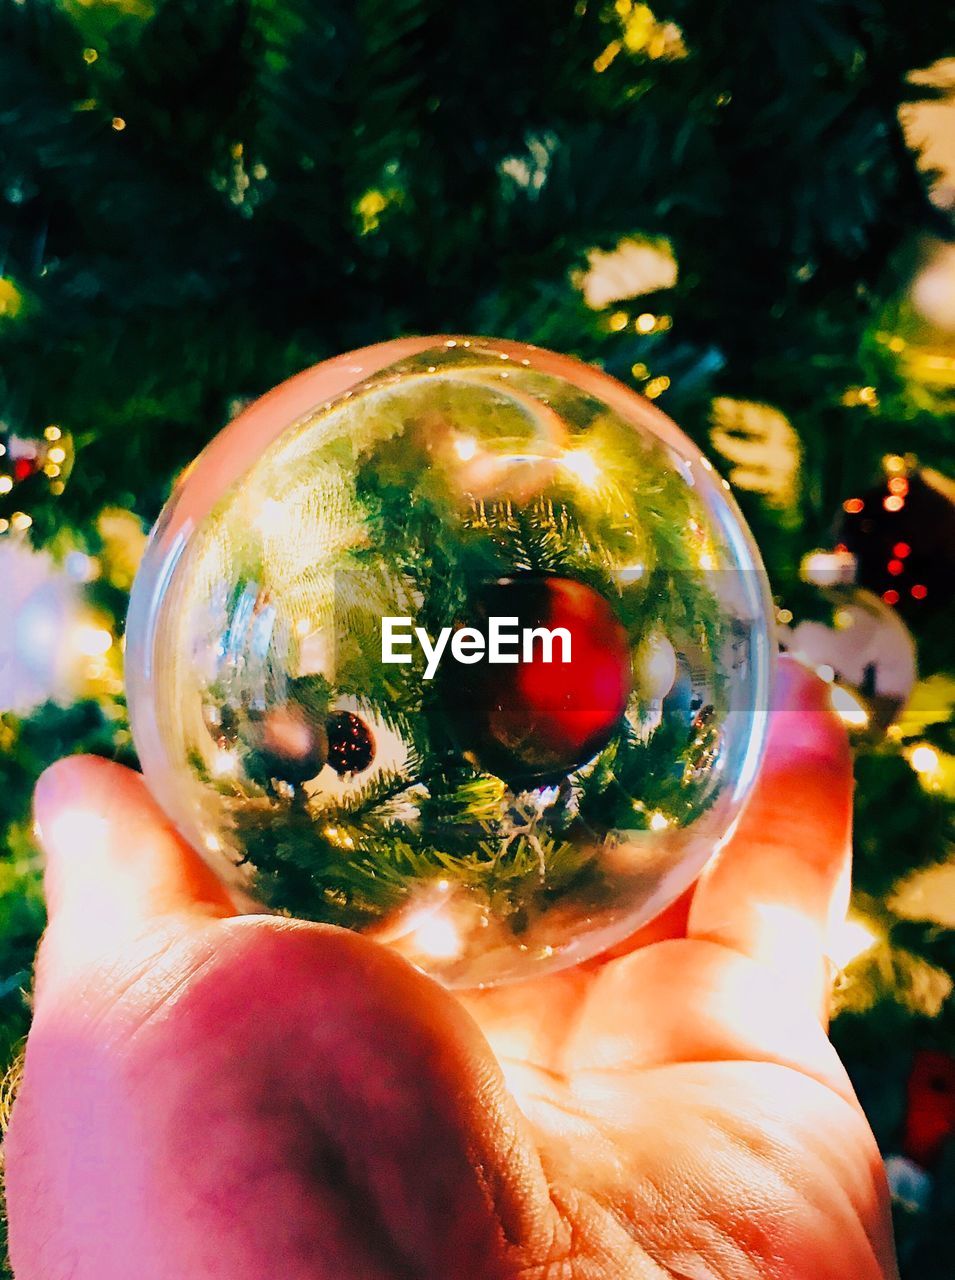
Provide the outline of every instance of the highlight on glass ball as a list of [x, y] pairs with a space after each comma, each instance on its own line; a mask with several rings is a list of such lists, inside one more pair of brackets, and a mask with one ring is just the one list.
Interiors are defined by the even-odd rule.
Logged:
[[517, 980], [581, 962], [619, 942], [685, 891], [734, 826], [757, 769], [764, 737], [773, 649], [767, 587], [757, 551], [725, 486], [699, 451], [658, 409], [604, 373], [569, 358], [508, 341], [442, 337], [397, 340], [330, 360], [290, 380], [247, 409], [214, 439], [180, 482], [153, 533], [133, 594], [127, 635], [127, 676], [133, 731], [147, 781], [177, 826], [229, 882], [240, 904], [357, 929], [388, 945], [449, 986], [475, 987]]

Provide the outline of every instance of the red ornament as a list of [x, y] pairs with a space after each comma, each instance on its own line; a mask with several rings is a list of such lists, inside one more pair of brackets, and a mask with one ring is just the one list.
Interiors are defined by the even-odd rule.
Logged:
[[374, 758], [376, 749], [375, 739], [369, 727], [359, 716], [347, 711], [338, 711], [328, 717], [325, 727], [328, 744], [328, 764], [342, 777], [368, 769]]
[[14, 478], [17, 482], [21, 482], [27, 479], [36, 472], [37, 468], [36, 458], [22, 456], [15, 459], [13, 465], [13, 470]]
[[927, 468], [887, 477], [883, 483], [860, 496], [846, 499], [838, 526], [839, 541], [857, 557], [857, 583], [874, 592], [908, 619], [917, 618], [928, 610], [945, 608], [952, 600], [952, 585], [955, 580], [955, 485], [945, 477]]
[[531, 786], [557, 780], [592, 758], [609, 742], [621, 720], [631, 688], [632, 658], [627, 634], [608, 601], [590, 586], [568, 578], [528, 574], [498, 581], [484, 588], [475, 603], [473, 624], [483, 632], [490, 617], [516, 619], [521, 637], [531, 628], [565, 628], [570, 637], [570, 660], [564, 663], [561, 639], [555, 638], [550, 662], [540, 641], [532, 644], [529, 661], [524, 661], [523, 643], [516, 645], [517, 663], [493, 664], [484, 659], [472, 666], [456, 666], [446, 697], [459, 745], [485, 768], [515, 785]]
[[923, 1050], [916, 1054], [908, 1083], [908, 1101], [903, 1144], [904, 1154], [926, 1169], [931, 1169], [940, 1156], [943, 1144], [955, 1133], [955, 1058], [943, 1051]]

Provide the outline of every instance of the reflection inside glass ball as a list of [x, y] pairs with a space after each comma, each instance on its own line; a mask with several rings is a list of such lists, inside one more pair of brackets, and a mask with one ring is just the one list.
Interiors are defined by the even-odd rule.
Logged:
[[[761, 746], [770, 657], [764, 576], [737, 511], [697, 450], [655, 409], [593, 369], [516, 344], [421, 339], [420, 350], [361, 371], [352, 384], [276, 429], [274, 414], [261, 448], [239, 477], [200, 502], [203, 458], [166, 509], [138, 580], [130, 623], [130, 701], [146, 777], [179, 825], [248, 898], [297, 915], [364, 930], [450, 984], [481, 986], [583, 960], [638, 927], [685, 888], [732, 826], [752, 779]], [[215, 444], [225, 457], [234, 425]]]

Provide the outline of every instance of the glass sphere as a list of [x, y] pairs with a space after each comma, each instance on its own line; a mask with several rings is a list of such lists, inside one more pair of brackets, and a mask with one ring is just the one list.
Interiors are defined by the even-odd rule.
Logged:
[[127, 635], [127, 681], [134, 736], [148, 784], [181, 831], [230, 883], [239, 903], [362, 930], [452, 987], [491, 985], [578, 963], [619, 942], [685, 891], [732, 829], [756, 772], [763, 742], [773, 652], [767, 586], [758, 554], [726, 487], [696, 447], [658, 409], [600, 371], [568, 358], [510, 341], [436, 337], [397, 340], [330, 360], [280, 386], [236, 417], [188, 470], [156, 525], [134, 588]]

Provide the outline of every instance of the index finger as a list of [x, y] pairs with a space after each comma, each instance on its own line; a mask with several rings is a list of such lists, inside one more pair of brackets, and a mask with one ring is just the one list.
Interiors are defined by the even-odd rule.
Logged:
[[37, 999], [42, 1001], [46, 988], [104, 957], [121, 954], [133, 939], [141, 939], [162, 923], [179, 927], [237, 913], [227, 890], [196, 852], [177, 834], [148, 791], [140, 774], [103, 759], [79, 756], [60, 760], [43, 774], [37, 787], [34, 808], [37, 834], [45, 856], [44, 876], [49, 922], [38, 965]]

